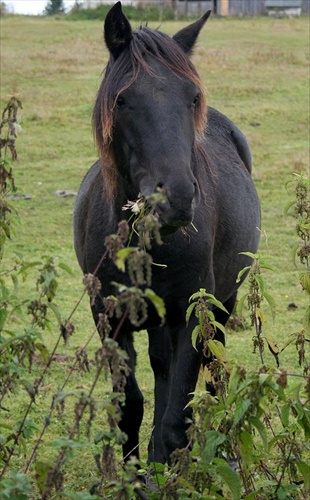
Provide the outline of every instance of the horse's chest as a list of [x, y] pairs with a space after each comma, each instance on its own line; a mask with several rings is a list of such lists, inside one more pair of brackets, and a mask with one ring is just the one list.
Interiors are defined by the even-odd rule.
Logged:
[[202, 287], [206, 286], [206, 281], [210, 272], [212, 275], [211, 262], [211, 254], [207, 246], [203, 246], [197, 242], [197, 244], [176, 244], [163, 247], [158, 255], [153, 255], [153, 275], [152, 285], [155, 291], [159, 294], [168, 295], [173, 294], [189, 296], [194, 291]]

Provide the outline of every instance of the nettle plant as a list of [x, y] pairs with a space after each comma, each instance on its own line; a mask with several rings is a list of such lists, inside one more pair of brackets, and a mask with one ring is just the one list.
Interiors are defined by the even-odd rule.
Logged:
[[[213, 359], [208, 369], [204, 368], [205, 383], [214, 385], [215, 396], [204, 390], [196, 393], [191, 403], [195, 409], [195, 420], [190, 430], [192, 450], [184, 450], [176, 455], [176, 470], [180, 469], [180, 464], [185, 464], [184, 473], [175, 480], [180, 489], [195, 485], [196, 498], [270, 499], [295, 498], [308, 498], [310, 487], [309, 447], [310, 427], [309, 405], [310, 393], [309, 365], [305, 353], [305, 345], [308, 341], [304, 331], [295, 333], [280, 349], [273, 339], [264, 335], [265, 317], [263, 303], [267, 303], [274, 315], [275, 301], [266, 290], [266, 284], [262, 271], [273, 269], [260, 254], [250, 254], [254, 261], [252, 267], [243, 269], [237, 279], [246, 271], [250, 271], [248, 279], [249, 291], [238, 301], [237, 314], [241, 313], [247, 303], [255, 333], [253, 337], [253, 351], [259, 350], [261, 365], [259, 370], [248, 371], [230, 359], [225, 347], [214, 339], [214, 316], [211, 309], [213, 305], [220, 306], [204, 289], [194, 295], [188, 313], [196, 313], [199, 322], [192, 341], [204, 341], [204, 349]], [[288, 374], [285, 369], [279, 369], [281, 353], [294, 341], [297, 349], [302, 374]], [[265, 343], [275, 358], [276, 368], [266, 366], [264, 359]]]
[[[293, 174], [293, 179], [288, 181], [286, 185], [287, 189], [294, 187], [295, 195], [295, 199], [287, 204], [285, 208], [285, 214], [292, 214], [296, 221], [296, 233], [299, 240], [293, 250], [294, 256], [294, 261], [297, 268], [296, 257], [298, 257], [300, 270], [299, 275], [300, 282], [302, 289], [307, 296], [310, 296], [310, 200], [310, 178], [304, 174]], [[310, 329], [310, 305], [308, 305], [304, 320], [304, 331], [309, 333]]]
[[[41, 260], [33, 261], [20, 254], [13, 254], [4, 259], [5, 247], [13, 235], [19, 230], [19, 216], [12, 203], [17, 192], [15, 181], [13, 165], [18, 159], [16, 147], [17, 134], [20, 129], [19, 122], [19, 112], [22, 107], [21, 101], [13, 96], [3, 111], [0, 126], [0, 240], [1, 247], [0, 256], [1, 267], [0, 272], [0, 408], [1, 412], [0, 431], [0, 438], [1, 486], [0, 490], [2, 498], [27, 498], [16, 494], [19, 490], [21, 495], [29, 491], [30, 485], [27, 477], [14, 472], [13, 478], [4, 478], [9, 469], [13, 457], [25, 452], [28, 440], [32, 437], [37, 428], [33, 421], [29, 416], [31, 409], [36, 402], [39, 389], [50, 366], [59, 341], [50, 354], [44, 344], [43, 333], [53, 329], [53, 316], [59, 324], [62, 335], [69, 329], [69, 324], [61, 324], [60, 312], [54, 301], [57, 292], [59, 271], [71, 272], [65, 263], [57, 262], [53, 257], [45, 256]], [[21, 389], [25, 391], [29, 399], [29, 403], [23, 415], [18, 414], [18, 418], [7, 418], [10, 414], [10, 396]], [[32, 280], [35, 296], [31, 298], [20, 295], [20, 284]], [[44, 360], [44, 369], [39, 377], [33, 378], [32, 371], [36, 354]]]
[[[28, 381], [27, 373], [31, 370], [34, 354], [39, 352], [45, 360], [48, 354], [42, 338], [42, 332], [46, 329], [51, 331], [52, 325], [49, 313], [53, 313], [60, 323], [60, 314], [57, 307], [54, 303], [58, 284], [59, 269], [71, 272], [65, 263], [56, 263], [52, 257], [46, 256], [40, 261], [27, 260], [22, 254], [13, 254], [6, 262], [7, 269], [3, 269], [3, 257], [6, 243], [11, 239], [12, 234], [18, 230], [18, 214], [13, 205], [12, 199], [17, 191], [14, 178], [13, 163], [17, 161], [16, 138], [20, 128], [18, 112], [23, 107], [19, 99], [12, 97], [3, 111], [0, 127], [0, 231], [1, 251], [0, 260], [1, 264], [0, 277], [0, 352], [1, 359], [0, 368], [0, 402], [1, 406], [8, 393], [14, 390], [16, 383], [21, 384], [33, 400], [37, 392], [36, 381], [33, 385]], [[35, 281], [36, 295], [33, 299], [19, 298], [19, 284], [26, 281], [32, 269], [36, 271]], [[6, 441], [2, 439], [1, 444]]]
[[[222, 307], [214, 297], [201, 290], [191, 297], [188, 315], [195, 312], [199, 324], [193, 332], [193, 344], [202, 340], [206, 354], [214, 358], [209, 367], [203, 369], [206, 384], [213, 384], [215, 396], [204, 390], [195, 394], [191, 404], [195, 409], [195, 420], [190, 430], [192, 450], [184, 450], [176, 454], [175, 471], [184, 466], [183, 474], [175, 479], [178, 491], [188, 491], [189, 485], [195, 485], [195, 491], [190, 498], [234, 498], [259, 499], [308, 498], [310, 493], [309, 439], [310, 435], [309, 401], [310, 397], [310, 376], [309, 363], [306, 356], [306, 346], [309, 341], [309, 306], [307, 310], [303, 330], [288, 335], [287, 341], [280, 349], [274, 339], [264, 334], [265, 323], [264, 303], [268, 304], [274, 318], [275, 312], [275, 300], [268, 292], [263, 272], [275, 270], [263, 255], [244, 252], [254, 260], [252, 266], [241, 270], [237, 279], [248, 271], [248, 292], [239, 298], [236, 313], [241, 316], [246, 304], [249, 311], [251, 323], [255, 330], [253, 338], [253, 352], [259, 351], [261, 369], [250, 372], [231, 360], [223, 345], [214, 340], [214, 328], [219, 327], [214, 323], [213, 306]], [[297, 220], [296, 230], [301, 242], [294, 248], [294, 255], [298, 256], [303, 268], [299, 273], [302, 290], [309, 295], [310, 288], [309, 259], [310, 224], [309, 181], [305, 176], [294, 175], [296, 200], [287, 204], [286, 214], [291, 208]], [[294, 342], [302, 372], [293, 374], [279, 368], [281, 353]], [[276, 368], [267, 367], [264, 361], [265, 344], [275, 358]]]
[[[150, 231], [159, 240], [159, 228], [153, 225], [152, 202], [146, 199], [148, 209], [138, 216], [134, 230], [141, 235], [141, 248], [128, 246], [129, 227], [126, 222], [120, 223], [117, 234], [111, 235], [106, 240], [106, 251], [101, 260], [109, 256], [114, 259], [119, 268], [128, 267], [132, 283], [131, 287], [118, 286], [118, 296], [106, 298], [106, 313], [100, 315], [98, 329], [101, 335], [102, 345], [94, 354], [93, 359], [89, 358], [88, 347], [97, 329], [93, 330], [85, 345], [76, 350], [74, 362], [68, 368], [68, 374], [52, 398], [43, 425], [39, 426], [31, 417], [31, 412], [38, 403], [39, 392], [52, 374], [52, 369], [57, 350], [62, 341], [66, 342], [74, 332], [72, 318], [87, 293], [93, 301], [101, 285], [96, 276], [100, 263], [92, 275], [85, 276], [83, 293], [67, 319], [63, 320], [55, 302], [59, 281], [59, 271], [71, 272], [66, 265], [47, 255], [42, 261], [29, 261], [20, 255], [13, 256], [7, 270], [0, 270], [0, 405], [1, 411], [0, 434], [0, 497], [6, 499], [25, 499], [36, 494], [43, 499], [55, 494], [64, 494], [69, 497], [84, 498], [76, 492], [65, 491], [63, 470], [67, 463], [85, 444], [85, 439], [93, 441], [98, 452], [94, 454], [94, 463], [99, 479], [92, 487], [93, 498], [105, 491], [107, 495], [126, 494], [129, 499], [137, 489], [132, 480], [132, 472], [129, 465], [122, 476], [119, 472], [120, 465], [114, 450], [126, 438], [118, 428], [126, 374], [128, 370], [126, 356], [115, 341], [122, 323], [127, 316], [138, 327], [147, 312], [146, 300], [152, 301], [161, 318], [165, 314], [163, 301], [150, 290], [152, 260], [143, 248], [149, 247]], [[14, 228], [12, 213], [18, 217], [8, 197], [16, 192], [12, 163], [17, 160], [16, 144], [18, 111], [21, 107], [20, 101], [13, 97], [4, 111], [1, 124], [1, 219], [1, 256]], [[91, 431], [97, 412], [97, 401], [94, 395], [95, 388], [102, 374], [108, 371], [110, 366], [113, 372], [113, 387], [119, 387], [104, 403], [100, 413], [105, 413], [109, 429], [93, 436]], [[38, 458], [48, 428], [55, 417], [63, 415], [71, 403], [73, 407], [67, 435], [53, 441], [50, 445], [54, 453], [52, 459], [46, 460]], [[70, 390], [68, 386], [76, 371], [87, 372], [93, 370], [92, 386], [88, 390], [82, 389]], [[37, 273], [34, 283], [38, 293], [34, 299], [19, 298], [19, 283], [34, 278], [29, 272], [34, 269]], [[25, 390], [25, 413], [12, 417], [10, 409], [11, 394]], [[55, 319], [58, 330], [53, 348], [49, 351], [45, 346], [43, 333], [47, 330], [52, 334], [55, 330]], [[114, 332], [114, 338], [109, 338], [110, 328], [109, 319], [114, 315], [119, 318], [119, 326]], [[16, 468], [16, 457], [25, 456], [24, 464]], [[43, 366], [41, 370], [36, 366], [38, 355]], [[3, 420], [3, 412], [10, 417]], [[141, 285], [146, 285], [142, 292]], [[16, 323], [16, 316], [21, 320]]]

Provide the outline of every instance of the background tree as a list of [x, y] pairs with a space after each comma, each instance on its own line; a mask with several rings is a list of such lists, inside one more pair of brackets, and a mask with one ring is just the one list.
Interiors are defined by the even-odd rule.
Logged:
[[64, 5], [63, 0], [49, 0], [44, 12], [47, 15], [52, 15], [57, 14], [64, 13], [65, 9], [64, 10]]
[[1, 1], [0, 4], [0, 15], [3, 15], [8, 13], [8, 11], [7, 6], [5, 2]]

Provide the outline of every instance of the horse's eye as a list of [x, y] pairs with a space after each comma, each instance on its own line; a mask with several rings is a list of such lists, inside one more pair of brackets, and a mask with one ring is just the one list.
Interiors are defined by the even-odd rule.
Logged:
[[116, 106], [119, 107], [124, 107], [125, 105], [125, 101], [123, 97], [122, 96], [118, 96], [116, 100]]
[[197, 94], [193, 100], [192, 103], [193, 107], [195, 107], [198, 103], [200, 96], [200, 94]]

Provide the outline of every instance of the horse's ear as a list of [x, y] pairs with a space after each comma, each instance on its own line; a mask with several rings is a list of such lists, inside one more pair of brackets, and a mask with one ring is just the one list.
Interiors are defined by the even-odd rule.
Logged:
[[130, 24], [128, 20], [123, 13], [121, 6], [121, 2], [119, 1], [111, 8], [107, 15], [105, 19], [104, 28], [104, 38], [111, 55], [116, 59], [120, 54], [129, 44], [132, 38], [132, 30]]
[[202, 28], [209, 17], [211, 13], [211, 10], [208, 10], [199, 20], [189, 25], [178, 32], [172, 37], [186, 53], [190, 55], [195, 44], [199, 34]]

